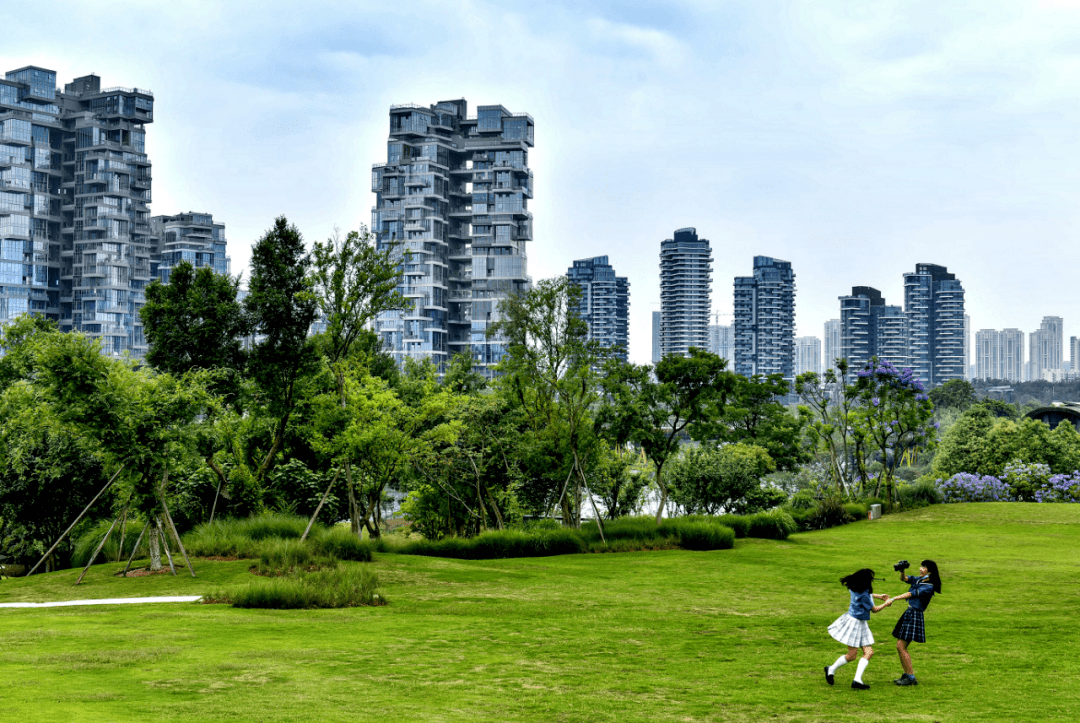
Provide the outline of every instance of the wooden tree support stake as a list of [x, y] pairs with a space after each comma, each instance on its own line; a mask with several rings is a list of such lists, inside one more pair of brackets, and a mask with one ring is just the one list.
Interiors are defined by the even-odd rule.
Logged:
[[41, 564], [51, 555], [64, 539], [85, 515], [104, 492], [109, 489], [124, 468], [123, 464], [99, 493], [95, 496], [74, 521], [39, 561], [30, 571], [27, 576], [32, 575]]
[[339, 466], [332, 480], [326, 489], [303, 534], [300, 540], [301, 543], [305, 541], [310, 531], [329, 495], [332, 488], [340, 476], [341, 469]]
[[160, 518], [155, 518], [156, 531], [160, 538], [165, 551], [171, 572], [175, 576], [177, 575], [176, 570], [167, 541], [160, 522]]
[[119, 522], [120, 518], [119, 515], [113, 522], [106, 534], [97, 546], [88, 562], [76, 582], [75, 585], [81, 584], [87, 572], [106, 543], [113, 530]]
[[126, 577], [138, 549], [139, 545], [151, 523], [149, 520], [140, 533], [133, 548], [133, 549], [123, 573], [123, 577]]
[[171, 531], [177, 542], [178, 547], [184, 558], [192, 577], [196, 576], [187, 554], [171, 516], [165, 500], [164, 487], [161, 494], [161, 501], [166, 520]]
[[130, 501], [129, 504], [125, 506], [120, 524], [121, 534], [116, 561], [118, 563], [122, 560], [123, 548], [125, 540], [127, 514]]

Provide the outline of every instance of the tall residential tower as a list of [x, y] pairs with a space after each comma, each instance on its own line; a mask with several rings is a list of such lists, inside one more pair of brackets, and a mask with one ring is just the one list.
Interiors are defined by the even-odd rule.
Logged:
[[627, 277], [618, 277], [605, 256], [581, 260], [575, 260], [567, 273], [567, 278], [582, 289], [579, 311], [581, 318], [587, 322], [589, 330], [589, 340], [598, 342], [602, 347], [618, 350], [614, 354], [626, 362], [628, 355], [628, 331], [629, 285]]
[[704, 350], [708, 348], [708, 317], [710, 309], [711, 269], [712, 256], [709, 241], [698, 236], [694, 227], [676, 230], [672, 238], [662, 242], [660, 257], [661, 313], [661, 354], [687, 354], [690, 346]]
[[781, 374], [787, 379], [793, 380], [795, 375], [794, 340], [795, 277], [790, 262], [757, 255], [753, 261], [753, 277], [735, 277], [734, 286], [735, 372], [743, 376]]
[[917, 264], [915, 273], [904, 273], [904, 309], [909, 329], [911, 369], [928, 386], [937, 386], [952, 379], [964, 379], [966, 374], [966, 364], [964, 356], [964, 290], [960, 281], [945, 267], [933, 264]]
[[534, 121], [528, 114], [511, 112], [500, 105], [478, 106], [476, 115], [470, 117], [466, 100], [460, 99], [425, 106], [410, 104], [391, 106], [387, 162], [373, 165], [372, 188], [377, 197], [372, 214], [372, 228], [380, 245], [397, 244], [403, 255], [399, 290], [412, 302], [410, 310], [382, 313], [375, 326], [387, 349], [400, 364], [406, 357], [431, 358], [441, 371], [451, 354], [470, 353], [476, 365], [489, 376], [505, 351], [505, 341], [485, 335], [489, 326], [498, 320], [498, 301], [530, 287], [525, 244], [532, 239], [532, 217], [527, 204], [533, 193], [533, 177], [528, 165], [528, 154], [534, 143]]

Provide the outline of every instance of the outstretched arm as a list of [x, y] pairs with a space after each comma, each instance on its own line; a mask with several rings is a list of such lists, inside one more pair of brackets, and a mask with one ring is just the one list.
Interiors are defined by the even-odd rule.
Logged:
[[[875, 613], [879, 612], [883, 609], [889, 607], [892, 603], [892, 599], [887, 600], [880, 605], [871, 608], [871, 612]], [[888, 597], [883, 595], [882, 597]]]

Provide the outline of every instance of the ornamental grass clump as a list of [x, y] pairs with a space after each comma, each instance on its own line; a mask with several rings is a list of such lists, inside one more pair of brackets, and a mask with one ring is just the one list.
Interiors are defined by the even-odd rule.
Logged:
[[569, 529], [561, 529], [531, 533], [514, 530], [493, 531], [484, 533], [472, 538], [448, 537], [441, 540], [419, 540], [410, 542], [397, 550], [400, 554], [405, 554], [462, 559], [489, 559], [549, 556], [587, 552], [587, 544], [577, 532]]
[[731, 549], [734, 545], [735, 535], [734, 530], [723, 525], [675, 518], [663, 521], [659, 527], [664, 536], [672, 538], [680, 548], [688, 550], [705, 551], [723, 549]]
[[318, 529], [310, 539], [312, 547], [316, 553], [342, 560], [347, 560], [361, 562], [370, 562], [372, 558], [372, 546], [369, 542], [362, 540], [346, 526], [336, 525], [330, 528]]
[[787, 539], [789, 535], [797, 531], [798, 527], [792, 516], [779, 508], [768, 512], [764, 512], [749, 516], [750, 527], [748, 537], [780, 540]]
[[237, 608], [297, 609], [334, 608], [386, 605], [385, 597], [378, 592], [378, 576], [366, 565], [339, 565], [334, 568], [312, 572], [302, 572], [287, 576], [258, 579], [245, 586], [229, 591], [219, 591], [206, 597], [216, 602], [230, 603]]
[[269, 539], [264, 541], [257, 567], [258, 575], [278, 576], [290, 574], [300, 571], [309, 571], [337, 567], [338, 561], [334, 557], [314, 552], [311, 547], [294, 539]]
[[937, 484], [944, 503], [977, 502], [1015, 501], [1012, 489], [1009, 485], [993, 476], [967, 473], [958, 473], [944, 481], [938, 479]]

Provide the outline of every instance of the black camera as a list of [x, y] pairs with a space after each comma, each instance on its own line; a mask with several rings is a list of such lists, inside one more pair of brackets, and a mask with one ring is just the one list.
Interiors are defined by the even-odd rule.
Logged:
[[906, 560], [901, 560], [893, 566], [894, 571], [902, 572], [906, 570], [911, 564]]

